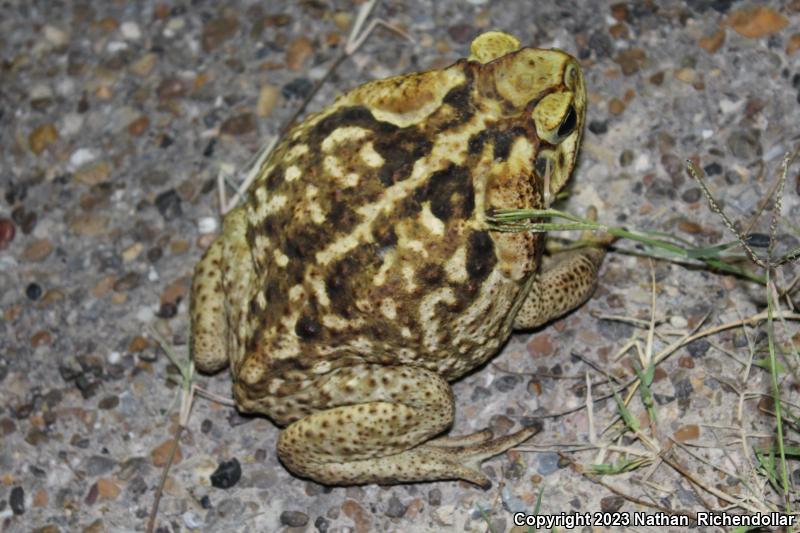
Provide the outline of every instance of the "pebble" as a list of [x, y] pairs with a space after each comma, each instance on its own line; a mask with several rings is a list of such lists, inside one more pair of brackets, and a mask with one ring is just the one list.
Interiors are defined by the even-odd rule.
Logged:
[[[110, 410], [114, 409], [119, 405], [120, 401], [119, 397], [115, 395], [111, 395], [105, 397], [98, 402], [98, 409], [103, 410]], [[109, 378], [113, 377], [113, 376], [109, 368]]]
[[796, 51], [800, 49], [800, 33], [794, 33], [789, 39], [786, 48], [786, 55], [793, 55]]
[[38, 215], [34, 212], [25, 210], [24, 206], [17, 206], [12, 212], [12, 221], [18, 225], [25, 236], [31, 233], [35, 227], [38, 220]]
[[39, 155], [50, 145], [54, 143], [58, 138], [58, 133], [54, 124], [48, 123], [35, 128], [29, 136], [29, 145], [31, 150], [34, 154]]
[[687, 345], [687, 349], [692, 357], [698, 358], [706, 355], [711, 346], [707, 340], [703, 339], [698, 339], [693, 341]]
[[617, 98], [613, 98], [609, 101], [608, 108], [610, 114], [616, 116], [620, 115], [624, 112], [625, 108], [625, 103], [621, 100]]
[[[168, 439], [152, 450], [150, 455], [152, 463], [157, 467], [162, 467], [167, 463], [171, 449], [173, 445], [174, 439]], [[182, 454], [180, 444], [178, 444], [173, 458], [172, 465], [180, 463], [182, 459]]]
[[734, 130], [726, 140], [726, 144], [728, 148], [735, 157], [741, 160], [750, 161], [762, 156], [762, 149], [760, 141], [760, 135], [757, 130], [740, 128]]
[[386, 516], [393, 518], [400, 518], [405, 514], [407, 506], [395, 495], [392, 495], [389, 500], [387, 508], [385, 512]]
[[96, 185], [107, 181], [111, 174], [111, 167], [107, 161], [100, 161], [88, 164], [82, 167], [75, 172], [73, 178], [79, 183], [90, 186]]
[[629, 76], [641, 70], [643, 67], [647, 58], [646, 53], [641, 48], [630, 48], [619, 53], [614, 60], [621, 68], [622, 72], [625, 76]]
[[296, 78], [284, 85], [281, 89], [282, 96], [287, 99], [295, 99], [293, 98], [301, 99], [305, 98], [310, 94], [313, 89], [314, 85], [308, 78], [300, 77], [301, 78]]
[[117, 461], [110, 457], [105, 455], [93, 455], [87, 459], [84, 466], [89, 477], [97, 477], [107, 473], [114, 469], [117, 465]]
[[326, 518], [322, 516], [318, 516], [316, 520], [314, 521], [314, 525], [319, 533], [327, 533], [328, 529], [329, 529], [330, 523]]
[[356, 531], [361, 532], [367, 532], [371, 530], [371, 522], [369, 513], [357, 502], [352, 499], [348, 499], [342, 504], [341, 508], [345, 515], [347, 516], [355, 523]]
[[723, 28], [711, 34], [702, 38], [698, 41], [698, 46], [709, 53], [714, 53], [720, 49], [724, 43], [725, 39], [725, 32]]
[[731, 13], [727, 18], [725, 23], [738, 33], [744, 37], [756, 39], [772, 35], [784, 29], [788, 24], [788, 19], [768, 6], [755, 6], [739, 9]]
[[210, 20], [206, 23], [203, 29], [201, 40], [204, 52], [211, 52], [235, 35], [240, 24], [236, 18], [228, 17], [224, 17]]
[[670, 316], [669, 322], [671, 326], [677, 329], [684, 329], [688, 327], [688, 322], [686, 318], [682, 316], [676, 315]]
[[219, 488], [226, 489], [235, 485], [241, 479], [241, 467], [238, 459], [232, 458], [231, 460], [221, 462], [215, 471], [211, 474], [210, 478], [212, 486]]
[[198, 222], [198, 232], [201, 234], [213, 234], [218, 230], [219, 226], [218, 217], [209, 216], [200, 218]]
[[173, 220], [182, 217], [181, 199], [176, 190], [173, 188], [159, 194], [155, 200], [155, 204], [159, 212], [166, 221]]
[[27, 285], [25, 292], [29, 300], [36, 301], [41, 297], [42, 293], [42, 289], [40, 285], [36, 283], [31, 283]]
[[673, 433], [673, 437], [680, 442], [684, 442], [692, 440], [697, 440], [700, 435], [700, 431], [698, 426], [694, 424], [690, 424], [681, 427]]
[[608, 130], [608, 126], [606, 121], [593, 120], [588, 124], [588, 128], [593, 134], [598, 135], [606, 134]]
[[158, 57], [156, 53], [150, 52], [145, 54], [135, 62], [131, 64], [130, 68], [131, 72], [141, 77], [145, 77], [150, 74], [155, 66]]
[[547, 476], [555, 472], [559, 467], [559, 458], [558, 454], [551, 452], [546, 452], [539, 455], [538, 460], [537, 472], [543, 476]]
[[280, 95], [280, 89], [273, 85], [264, 85], [259, 92], [259, 97], [257, 103], [256, 112], [259, 117], [266, 117], [270, 115], [274, 108]]
[[16, 232], [16, 228], [13, 222], [8, 218], [2, 217], [4, 218], [0, 218], [0, 251], [4, 250], [10, 246], [10, 244], [14, 239]]
[[440, 489], [435, 488], [428, 491], [428, 502], [430, 506], [436, 507], [440, 506], [442, 502], [442, 493]]
[[127, 21], [121, 24], [119, 29], [123, 37], [127, 40], [139, 40], [141, 37], [141, 31], [138, 25], [135, 22]]
[[68, 33], [61, 29], [51, 25], [45, 25], [43, 29], [43, 34], [46, 40], [56, 47], [62, 47], [68, 45], [70, 37]]
[[308, 515], [300, 511], [283, 511], [280, 515], [280, 520], [281, 524], [291, 527], [303, 527], [308, 523], [309, 519]]
[[600, 510], [607, 513], [616, 512], [624, 505], [625, 501], [623, 497], [614, 495], [612, 496], [608, 496], [601, 498], [600, 503]]
[[96, 152], [88, 148], [79, 148], [72, 153], [70, 157], [69, 164], [73, 170], [81, 167], [84, 165], [93, 161], [97, 158]]
[[25, 495], [24, 490], [21, 486], [16, 486], [11, 489], [9, 500], [9, 504], [11, 508], [13, 513], [17, 515], [21, 515], [25, 513]]
[[300, 36], [292, 41], [287, 48], [286, 59], [287, 67], [293, 71], [301, 71], [306, 61], [313, 53], [313, 49], [311, 41], [308, 37]]
[[598, 59], [603, 59], [611, 56], [611, 54], [614, 50], [614, 45], [612, 39], [605, 31], [599, 30], [590, 35], [588, 41], [588, 46], [596, 55]]
[[186, 511], [182, 516], [184, 524], [190, 529], [194, 530], [198, 530], [202, 529], [205, 523], [197, 514], [191, 511]]
[[220, 133], [237, 136], [251, 133], [257, 130], [257, 121], [255, 115], [249, 111], [229, 118], [224, 121], [220, 127]]
[[53, 252], [53, 244], [47, 239], [36, 239], [28, 245], [22, 254], [22, 258], [26, 261], [31, 262], [40, 262], [47, 258]]
[[693, 203], [699, 201], [702, 195], [701, 188], [695, 187], [687, 190], [681, 196], [682, 200], [688, 203]]
[[508, 392], [514, 389], [521, 380], [519, 376], [508, 374], [500, 377], [494, 380], [493, 384], [494, 388], [501, 392]]

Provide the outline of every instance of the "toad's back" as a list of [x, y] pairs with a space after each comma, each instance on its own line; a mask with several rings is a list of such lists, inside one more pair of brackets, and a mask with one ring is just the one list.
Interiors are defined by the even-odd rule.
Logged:
[[[422, 364], [454, 378], [490, 355], [507, 336], [522, 283], [535, 264], [535, 237], [506, 237], [505, 263], [513, 264], [514, 272], [499, 267], [495, 240], [482, 227], [484, 212], [491, 207], [532, 207], [540, 196], [529, 173], [536, 147], [536, 132], [515, 116], [503, 117], [502, 103], [481, 93], [480, 63], [462, 61], [448, 69], [377, 82], [362, 87], [338, 100], [336, 106], [297, 127], [265, 166], [244, 207], [247, 245], [251, 253], [255, 280], [249, 288], [243, 344], [248, 359], [255, 359], [268, 374], [272, 365], [308, 368], [322, 361], [346, 364], [354, 355], [362, 360]], [[502, 171], [517, 165], [517, 172]]]

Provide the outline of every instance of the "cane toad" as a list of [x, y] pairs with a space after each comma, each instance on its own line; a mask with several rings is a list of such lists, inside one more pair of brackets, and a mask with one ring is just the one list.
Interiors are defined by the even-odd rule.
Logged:
[[489, 481], [479, 468], [480, 462], [526, 440], [537, 431], [530, 427], [496, 440], [488, 430], [461, 437], [441, 436], [453, 423], [455, 404], [449, 383], [493, 357], [514, 329], [536, 327], [580, 305], [591, 295], [604, 251], [594, 247], [570, 255], [548, 270], [539, 272], [543, 243], [541, 234], [492, 232], [487, 229], [486, 214], [500, 208], [544, 208], [564, 185], [575, 164], [585, 119], [586, 93], [578, 61], [562, 51], [521, 48], [516, 37], [493, 31], [474, 39], [470, 56], [446, 68], [374, 81], [353, 89], [291, 130], [262, 166], [243, 203], [224, 217], [223, 230], [195, 268], [192, 292], [192, 354], [198, 370], [212, 373], [230, 364], [238, 408], [266, 415], [283, 428], [278, 439], [278, 456], [290, 472], [334, 485], [462, 479], [487, 487]]

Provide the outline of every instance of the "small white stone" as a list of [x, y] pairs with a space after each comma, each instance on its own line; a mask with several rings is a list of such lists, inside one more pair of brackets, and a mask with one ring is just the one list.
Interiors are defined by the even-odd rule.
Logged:
[[185, 25], [185, 19], [178, 17], [176, 18], [171, 18], [165, 27], [163, 31], [164, 36], [170, 38], [174, 37], [179, 31], [183, 29]]
[[29, 92], [29, 100], [36, 100], [50, 98], [53, 96], [53, 93], [49, 86], [40, 83], [32, 86]]
[[687, 319], [678, 315], [670, 317], [669, 321], [671, 326], [677, 329], [684, 329], [688, 327], [688, 323]]
[[710, 129], [706, 129], [702, 130], [701, 135], [703, 139], [708, 139], [712, 137], [714, 133], [714, 131]]
[[719, 101], [719, 106], [722, 113], [728, 115], [726, 114], [736, 113], [744, 104], [744, 100], [733, 101], [728, 99], [723, 99]]
[[156, 282], [159, 281], [160, 277], [157, 271], [151, 266], [148, 270], [148, 274], [147, 275], [148, 281], [152, 282]]
[[70, 137], [78, 133], [82, 128], [84, 120], [84, 116], [74, 112], [65, 114], [62, 120], [62, 125], [58, 130], [66, 137]]
[[144, 323], [148, 323], [152, 322], [155, 317], [155, 313], [154, 310], [148, 307], [140, 307], [136, 314], [136, 319], [140, 322]]
[[201, 218], [198, 222], [198, 229], [200, 234], [208, 234], [215, 233], [219, 226], [217, 218], [209, 216]]
[[127, 42], [119, 41], [110, 41], [106, 47], [108, 52], [113, 53], [119, 52], [128, 48]]
[[194, 512], [190, 511], [186, 511], [183, 515], [183, 520], [185, 524], [189, 529], [196, 530], [202, 529], [205, 524], [205, 522], [197, 516]]
[[637, 172], [642, 172], [647, 170], [651, 168], [650, 157], [645, 153], [640, 153], [636, 158], [634, 162], [634, 170]]
[[86, 164], [95, 160], [98, 155], [89, 148], [79, 148], [72, 153], [70, 157], [69, 163], [72, 168], [75, 169], [79, 168]]
[[108, 354], [107, 359], [108, 363], [111, 364], [118, 364], [121, 360], [121, 353], [116, 351], [113, 351]]
[[123, 37], [127, 40], [137, 40], [141, 38], [141, 31], [138, 25], [134, 22], [127, 21], [122, 23], [120, 27], [120, 31]]
[[69, 40], [69, 34], [63, 30], [54, 26], [46, 25], [43, 30], [44, 35], [45, 39], [55, 46], [64, 46], [68, 44]]

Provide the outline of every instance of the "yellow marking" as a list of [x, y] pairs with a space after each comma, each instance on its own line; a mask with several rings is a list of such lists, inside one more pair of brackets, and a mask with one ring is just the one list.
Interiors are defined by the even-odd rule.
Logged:
[[438, 348], [440, 348], [438, 339], [439, 325], [438, 315], [436, 307], [438, 303], [443, 302], [450, 304], [456, 303], [455, 296], [453, 291], [450, 287], [446, 287], [434, 291], [423, 298], [420, 304], [419, 309], [420, 324], [423, 330], [423, 343], [429, 351], [434, 351]]
[[426, 250], [424, 245], [421, 241], [417, 240], [404, 240], [403, 243], [404, 247], [422, 255], [426, 257], [428, 256], [427, 250]]
[[443, 221], [434, 215], [431, 211], [430, 206], [430, 202], [426, 201], [423, 205], [420, 214], [420, 221], [425, 228], [433, 235], [440, 236], [444, 234], [445, 225]]
[[[382, 212], [391, 213], [399, 202], [411, 194], [430, 177], [431, 173], [444, 169], [452, 163], [462, 164], [466, 152], [459, 149], [467, 145], [470, 136], [484, 129], [485, 125], [484, 118], [491, 118], [491, 115], [476, 115], [458, 130], [437, 136], [430, 154], [415, 161], [409, 177], [388, 187], [377, 201], [358, 207], [356, 211], [361, 215], [362, 220], [350, 234], [340, 237], [315, 255], [318, 264], [324, 266], [346, 254], [361, 242], [373, 242], [371, 229], [373, 222]], [[451, 145], [459, 148], [458, 153], [451, 153]], [[476, 200], [482, 198], [476, 189]], [[482, 213], [476, 204], [476, 213]]]
[[[284, 195], [275, 195], [270, 197], [268, 201], [264, 202], [260, 201], [256, 209], [255, 217], [262, 221], [268, 216], [278, 211], [286, 205], [287, 201], [287, 197]], [[256, 189], [260, 191], [264, 189]]]
[[293, 181], [297, 179], [301, 176], [301, 170], [296, 166], [292, 165], [285, 170], [284, 179], [287, 183]]
[[412, 335], [410, 330], [409, 328], [404, 326], [401, 330], [401, 335], [405, 338], [411, 338]]
[[259, 292], [256, 297], [256, 302], [258, 306], [262, 311], [266, 309], [267, 307], [267, 301], [265, 296], [263, 292]]
[[289, 299], [292, 301], [298, 301], [305, 297], [305, 291], [302, 285], [298, 284], [290, 288], [289, 293]]
[[263, 187], [258, 187], [255, 191], [255, 195], [257, 202], [258, 205], [266, 203], [267, 199], [267, 192], [265, 188]]
[[393, 249], [385, 252], [382, 263], [373, 281], [374, 286], [382, 286], [386, 281], [386, 275], [395, 263], [397, 258], [397, 251]]
[[467, 281], [468, 275], [466, 268], [466, 246], [460, 246], [445, 264], [444, 268], [449, 281], [456, 283], [462, 283]]
[[328, 307], [330, 304], [330, 302], [324, 281], [318, 276], [309, 276], [305, 277], [310, 284], [319, 304], [323, 307]]
[[361, 158], [367, 166], [374, 168], [380, 168], [385, 162], [384, 158], [375, 150], [372, 142], [371, 141], [362, 145], [359, 154]]
[[304, 155], [308, 153], [309, 149], [308, 145], [304, 144], [300, 144], [291, 148], [286, 154], [285, 159], [289, 161], [293, 161]]
[[284, 267], [289, 263], [289, 258], [278, 249], [276, 248], [273, 253], [276, 263], [280, 267]]
[[322, 315], [322, 323], [324, 327], [331, 329], [340, 330], [345, 329], [349, 325], [349, 321], [345, 319], [338, 315], [332, 314]]
[[322, 141], [321, 146], [322, 150], [326, 153], [330, 153], [339, 143], [357, 141], [365, 137], [369, 132], [369, 130], [355, 126], [345, 126], [337, 128], [333, 131]]
[[406, 264], [402, 268], [402, 273], [406, 281], [405, 289], [409, 292], [413, 292], [416, 288], [416, 284], [414, 280], [415, 270], [411, 265]]
[[322, 224], [326, 220], [325, 214], [318, 202], [312, 201], [308, 201], [306, 204], [306, 210], [312, 221], [313, 222], [318, 225]]
[[345, 187], [352, 187], [358, 184], [359, 178], [358, 173], [352, 172], [345, 174], [336, 156], [329, 155], [324, 158], [323, 165], [324, 170], [342, 186]]
[[397, 310], [396, 303], [393, 299], [386, 298], [381, 300], [380, 309], [382, 313], [386, 318], [390, 320], [394, 320], [397, 316]]

